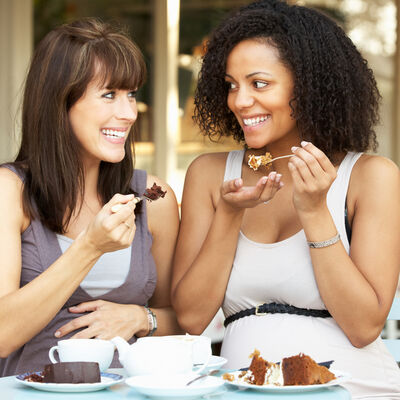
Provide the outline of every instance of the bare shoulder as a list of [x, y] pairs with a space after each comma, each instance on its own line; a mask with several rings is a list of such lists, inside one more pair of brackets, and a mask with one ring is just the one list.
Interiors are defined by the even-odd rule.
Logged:
[[190, 165], [187, 172], [185, 185], [191, 182], [191, 181], [195, 181], [197, 185], [213, 186], [217, 185], [218, 189], [221, 184], [224, 174], [226, 161], [228, 153], [224, 152], [220, 152], [216, 153], [208, 153], [198, 156]]
[[8, 168], [0, 167], [0, 185], [1, 189], [0, 204], [0, 214], [3, 221], [7, 220], [19, 224], [22, 230], [28, 225], [28, 218], [23, 214], [22, 199], [23, 182], [20, 177]]
[[352, 173], [350, 190], [357, 199], [357, 201], [367, 200], [372, 197], [378, 199], [399, 198], [400, 194], [400, 171], [397, 165], [392, 161], [386, 157], [374, 155], [369, 155], [365, 154], [358, 160], [353, 169]]
[[390, 183], [396, 185], [400, 184], [400, 171], [397, 165], [391, 160], [383, 156], [363, 154], [357, 162], [354, 167], [352, 174], [352, 176], [362, 183], [363, 183], [363, 186], [370, 184], [378, 184], [380, 185]]
[[165, 181], [161, 179], [156, 176], [148, 174], [147, 177], [147, 187], [150, 188], [154, 183], [162, 188], [166, 193], [164, 197], [154, 201], [146, 202], [147, 206], [150, 231], [154, 232], [157, 227], [160, 226], [159, 222], [162, 221], [173, 224], [177, 221], [179, 221], [179, 216], [177, 200], [174, 192], [170, 185], [168, 185]]

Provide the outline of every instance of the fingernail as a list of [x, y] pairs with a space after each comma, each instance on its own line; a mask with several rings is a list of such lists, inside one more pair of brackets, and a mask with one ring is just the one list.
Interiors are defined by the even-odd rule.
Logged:
[[269, 174], [269, 179], [274, 180], [276, 179], [277, 173], [274, 171]]
[[268, 179], [268, 177], [264, 177], [261, 179], [261, 183], [264, 185], [267, 183]]
[[235, 186], [240, 187], [241, 184], [241, 180], [240, 179], [236, 179], [235, 182]]
[[280, 187], [283, 187], [284, 185], [284, 183], [283, 182], [279, 182]]
[[310, 143], [306, 141], [301, 141], [301, 146], [304, 147]]
[[300, 147], [293, 146], [291, 149], [292, 152], [294, 152]]
[[60, 337], [61, 333], [60, 331], [56, 331], [54, 335], [56, 337]]
[[279, 182], [282, 176], [281, 174], [277, 174], [276, 177], [276, 182]]

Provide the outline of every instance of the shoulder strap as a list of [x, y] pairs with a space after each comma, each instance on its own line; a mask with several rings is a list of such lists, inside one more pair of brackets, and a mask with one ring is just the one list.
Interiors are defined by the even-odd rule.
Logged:
[[227, 157], [225, 170], [224, 181], [234, 180], [232, 179], [240, 178], [242, 173], [242, 166], [245, 150], [236, 150], [229, 152], [229, 153]]

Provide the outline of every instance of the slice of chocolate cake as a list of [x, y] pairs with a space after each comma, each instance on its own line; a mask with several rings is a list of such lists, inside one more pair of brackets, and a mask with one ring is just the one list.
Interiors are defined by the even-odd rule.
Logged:
[[43, 373], [43, 383], [71, 383], [75, 384], [82, 383], [96, 383], [101, 381], [99, 366], [98, 362], [62, 362], [58, 363], [45, 365]]

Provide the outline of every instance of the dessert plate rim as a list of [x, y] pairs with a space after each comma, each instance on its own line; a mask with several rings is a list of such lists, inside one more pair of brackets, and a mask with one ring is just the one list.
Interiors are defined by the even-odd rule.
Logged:
[[[313, 391], [332, 386], [339, 385], [347, 381], [351, 378], [350, 374], [341, 371], [335, 370], [331, 370], [332, 374], [333, 372], [337, 378], [327, 383], [323, 384], [307, 385], [285, 386], [262, 386], [254, 385], [244, 382], [236, 381], [230, 381], [224, 380], [225, 384], [232, 385], [238, 387], [242, 389], [250, 389], [258, 391], [267, 392], [300, 392]], [[244, 371], [239, 370], [235, 370], [227, 373], [233, 374], [237, 380], [237, 376]]]
[[24, 380], [25, 377], [31, 374], [41, 374], [42, 371], [38, 371], [34, 372], [28, 372], [21, 374], [17, 375], [15, 378], [18, 382], [38, 390], [56, 392], [88, 392], [100, 390], [104, 389], [115, 384], [123, 382], [124, 380], [123, 376], [118, 374], [102, 372], [101, 374], [101, 382], [93, 383], [80, 383], [76, 384], [68, 383], [53, 383], [33, 382]]

